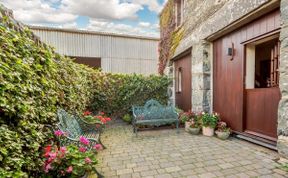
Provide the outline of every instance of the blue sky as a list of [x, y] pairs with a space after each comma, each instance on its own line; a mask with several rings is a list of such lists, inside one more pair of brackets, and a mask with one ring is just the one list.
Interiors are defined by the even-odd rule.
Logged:
[[0, 0], [0, 3], [14, 11], [14, 15], [16, 19], [26, 24], [41, 26], [51, 26], [61, 28], [68, 28], [88, 30], [97, 31], [117, 33], [146, 36], [159, 37], [159, 25], [158, 15], [166, 1], [167, 0]]

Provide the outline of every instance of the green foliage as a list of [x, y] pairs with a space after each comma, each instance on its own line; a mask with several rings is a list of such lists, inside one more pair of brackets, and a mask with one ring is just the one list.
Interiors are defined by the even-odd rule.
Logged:
[[38, 177], [39, 170], [43, 167], [40, 152], [41, 145], [45, 145], [48, 139], [41, 130], [44, 124], [54, 124], [57, 122], [56, 113], [57, 108], [63, 108], [68, 111], [81, 113], [87, 108], [91, 108], [98, 111], [104, 111], [109, 114], [117, 116], [127, 112], [131, 108], [132, 104], [143, 104], [147, 99], [156, 98], [164, 103], [167, 99], [167, 87], [170, 81], [168, 78], [156, 76], [145, 77], [141, 75], [131, 75], [107, 74], [75, 63], [70, 59], [55, 53], [53, 49], [48, 46], [39, 44], [34, 42], [32, 33], [27, 29], [18, 28], [14, 29], [15, 25], [4, 15], [0, 24], [0, 121], [0, 177]]
[[285, 163], [281, 165], [280, 168], [285, 171], [288, 172], [288, 163]]
[[44, 165], [43, 173], [42, 177], [48, 178], [67, 177], [78, 178], [82, 176], [87, 172], [92, 172], [94, 168], [97, 164], [98, 162], [96, 156], [97, 152], [96, 149], [89, 150], [85, 150], [87, 148], [83, 147], [79, 147], [83, 149], [86, 151], [81, 151], [78, 146], [73, 145], [69, 145], [65, 147], [58, 148], [58, 147], [54, 145], [55, 146], [47, 145], [49, 146], [45, 147], [45, 152], [43, 153], [44, 157], [45, 167]]
[[196, 114], [190, 111], [186, 112], [184, 112], [180, 113], [179, 118], [181, 122], [181, 123], [185, 124], [184, 123], [189, 121], [189, 122], [193, 120], [191, 119], [194, 119], [196, 115], [194, 115]]
[[219, 120], [219, 116], [216, 114], [203, 113], [201, 118], [202, 124], [205, 127], [216, 128], [217, 124]]
[[152, 98], [156, 99], [163, 104], [167, 104], [166, 103], [168, 99], [167, 88], [171, 81], [168, 77], [164, 77], [153, 75], [147, 77], [147, 76], [132, 74], [134, 75], [118, 74], [107, 74], [97, 78], [95, 82], [98, 86], [94, 88], [95, 90], [95, 94], [93, 100], [92, 106], [92, 110], [96, 110], [103, 111], [106, 113], [115, 117], [122, 117], [126, 113], [128, 113], [131, 109], [132, 105], [142, 105], [148, 100]]
[[160, 15], [160, 29], [161, 37], [159, 45], [159, 63], [158, 72], [163, 76], [164, 72], [167, 62], [174, 56], [175, 52], [181, 41], [182, 40], [185, 33], [185, 28], [182, 24], [180, 27], [176, 27], [175, 18], [175, 11], [174, 6], [175, 8], [175, 1], [173, 0], [168, 0], [166, 5]]
[[132, 122], [132, 116], [129, 114], [125, 114], [122, 118], [125, 122], [130, 123]]

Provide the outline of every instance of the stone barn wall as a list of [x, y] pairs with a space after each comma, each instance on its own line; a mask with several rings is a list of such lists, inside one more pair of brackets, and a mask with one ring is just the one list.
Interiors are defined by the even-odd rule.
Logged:
[[[270, 3], [274, 5], [279, 5], [280, 0], [247, 0], [243, 1], [235, 0], [184, 0], [184, 18], [183, 23], [184, 33], [183, 37], [176, 50], [172, 58], [172, 60], [188, 49], [192, 47], [192, 95], [192, 105], [193, 111], [212, 111], [213, 94], [212, 90], [212, 74], [213, 76], [212, 65], [213, 54], [212, 47], [212, 43], [206, 40], [210, 36], [214, 34], [251, 12]], [[280, 78], [282, 97], [279, 107], [278, 134], [279, 135], [278, 144], [279, 152], [288, 157], [288, 1], [282, 0], [281, 3], [281, 13], [282, 27], [280, 41], [281, 39], [281, 47], [280, 72], [281, 70]], [[258, 17], [252, 16], [250, 22]], [[259, 18], [262, 14], [258, 15]]]
[[280, 59], [280, 89], [282, 94], [282, 98], [279, 105], [278, 116], [278, 149], [280, 154], [288, 156], [288, 1], [283, 0], [281, 3], [281, 27], [282, 27], [280, 35], [281, 46]]

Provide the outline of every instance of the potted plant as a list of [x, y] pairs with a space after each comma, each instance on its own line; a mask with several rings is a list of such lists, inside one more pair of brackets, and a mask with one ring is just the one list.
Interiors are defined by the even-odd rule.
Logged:
[[[99, 144], [93, 145], [93, 149], [89, 150], [87, 146], [89, 145], [89, 140], [82, 136], [80, 138], [81, 145], [77, 146], [73, 144], [68, 144], [70, 145], [60, 147], [54, 142], [51, 144], [44, 147], [43, 154], [43, 160], [44, 164], [43, 169], [43, 177], [53, 178], [56, 177], [71, 177], [80, 178], [87, 177], [89, 173], [93, 171], [97, 172], [95, 168], [98, 162], [96, 158], [96, 154], [98, 150], [102, 149], [102, 146]], [[61, 136], [66, 133], [59, 130], [55, 131], [55, 135], [61, 139]]]
[[132, 121], [132, 116], [129, 114], [125, 114], [122, 118], [122, 120], [130, 124]]
[[202, 129], [203, 135], [208, 136], [212, 136], [214, 135], [214, 131], [217, 125], [219, 119], [219, 115], [216, 113], [211, 114], [207, 113], [202, 113], [201, 122], [202, 120]]
[[187, 112], [183, 112], [181, 113], [179, 118], [181, 123], [184, 124], [185, 124], [185, 131], [189, 132], [187, 131], [189, 131], [190, 124], [191, 126], [191, 122], [192, 120], [191, 119], [195, 117], [195, 114], [193, 112], [189, 111]]
[[92, 112], [88, 111], [84, 111], [86, 112], [83, 112], [83, 118], [86, 122], [91, 123], [96, 123], [94, 124], [100, 123], [105, 124], [109, 121], [111, 121], [111, 118], [107, 117], [104, 112], [98, 112], [100, 113], [96, 115], [92, 115]]
[[228, 126], [227, 128], [227, 123], [222, 121], [220, 121], [219, 123], [218, 121], [217, 128], [217, 129], [215, 133], [216, 133], [217, 137], [223, 140], [229, 139], [228, 138], [231, 132], [231, 130]]
[[189, 133], [193, 135], [198, 135], [200, 131], [201, 127], [201, 123], [199, 122], [198, 117], [194, 117], [191, 121], [190, 127], [188, 129]]

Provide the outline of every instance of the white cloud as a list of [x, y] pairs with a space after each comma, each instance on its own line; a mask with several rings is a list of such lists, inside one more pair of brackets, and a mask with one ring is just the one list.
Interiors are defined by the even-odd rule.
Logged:
[[75, 13], [84, 16], [88, 16], [92, 18], [103, 19], [115, 19], [119, 20], [124, 19], [133, 19], [137, 18], [137, 12], [142, 9], [142, 6], [138, 4], [123, 2], [118, 1], [120, 0], [80, 0], [82, 1], [76, 0], [62, 0], [62, 3], [61, 8], [72, 13]]
[[[104, 20], [100, 20], [94, 19], [89, 21], [89, 26], [88, 24], [87, 30], [90, 30], [104, 32], [117, 33], [122, 34], [133, 35], [148, 36], [159, 37], [159, 33], [151, 28], [143, 28], [143, 26], [140, 26], [140, 22], [138, 26], [134, 26], [123, 24], [119, 24], [112, 22], [111, 22]], [[147, 25], [148, 23], [143, 22], [145, 25]], [[149, 24], [151, 26], [150, 23]]]
[[149, 10], [157, 13], [161, 13], [160, 12], [162, 9], [164, 5], [167, 1], [167, 0], [164, 1], [164, 3], [160, 4], [158, 0], [126, 0], [126, 2], [129, 2], [134, 4], [138, 4], [142, 6], [147, 6]]
[[65, 12], [59, 9], [55, 8], [51, 6], [52, 1], [56, 2], [56, 0], [49, 1], [33, 0], [0, 0], [0, 3], [4, 4], [7, 7], [13, 10], [15, 18], [20, 21], [21, 21], [25, 23], [67, 23], [75, 21], [78, 16], [70, 13]]
[[139, 22], [139, 26], [142, 27], [146, 28], [144, 27], [150, 27], [152, 25], [148, 22]]
[[148, 22], [139, 22], [134, 26], [121, 23], [121, 20], [129, 19], [134, 21], [138, 17], [137, 12], [147, 6], [152, 11], [156, 12], [160, 11], [161, 7], [157, 0], [0, 0], [0, 3], [12, 10], [16, 19], [24, 23], [39, 26], [51, 26], [61, 28], [79, 28], [76, 21], [79, 16], [87, 16], [89, 20], [87, 27], [81, 27], [85, 29], [106, 32], [128, 34], [133, 35], [150, 36], [159, 37], [159, 28], [158, 24], [152, 24]]

